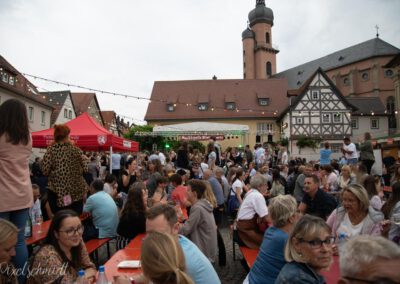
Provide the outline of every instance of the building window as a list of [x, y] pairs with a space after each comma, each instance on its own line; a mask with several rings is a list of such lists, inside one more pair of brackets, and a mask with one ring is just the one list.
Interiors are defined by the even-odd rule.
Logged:
[[34, 108], [32, 107], [28, 107], [28, 115], [29, 121], [33, 122], [34, 118]]
[[257, 133], [260, 135], [264, 134], [268, 134], [273, 133], [273, 125], [269, 123], [263, 122], [265, 123], [257, 123]]
[[69, 110], [69, 119], [72, 119], [72, 110]]
[[269, 98], [259, 98], [258, 101], [260, 106], [268, 106], [269, 104]]
[[361, 75], [362, 80], [365, 81], [369, 80], [369, 73], [367, 72], [363, 72]]
[[340, 113], [337, 113], [333, 114], [333, 122], [336, 123], [341, 123], [342, 121], [342, 115]]
[[10, 85], [14, 85], [15, 83], [15, 77], [10, 75], [9, 78], [9, 83]]
[[351, 121], [351, 127], [354, 129], [358, 129], [358, 119], [356, 118], [352, 118]]
[[267, 31], [266, 36], [266, 43], [269, 44], [270, 42], [270, 35]]
[[272, 66], [271, 62], [268, 61], [266, 64], [266, 72], [267, 76], [271, 76], [272, 74]]
[[206, 111], [208, 108], [208, 103], [201, 103], [199, 104], [198, 105], [198, 110], [202, 111]]
[[303, 120], [304, 122], [303, 117], [297, 117], [296, 119], [296, 123], [299, 124], [303, 124]]
[[379, 119], [377, 118], [371, 118], [371, 127], [369, 128], [374, 129], [379, 129]]
[[350, 85], [350, 81], [349, 77], [345, 77], [343, 80], [343, 82], [345, 86], [349, 86]]
[[246, 73], [243, 73], [243, 78], [246, 79]]
[[385, 77], [389, 77], [389, 78], [393, 76], [393, 70], [389, 69], [385, 70]]
[[2, 81], [6, 83], [8, 83], [8, 74], [7, 73], [3, 71], [2, 77]]
[[387, 99], [386, 106], [388, 116], [389, 114], [388, 120], [389, 128], [393, 129], [396, 128], [397, 122], [396, 124], [395, 104], [395, 100], [393, 96], [389, 96]]
[[315, 90], [313, 91], [312, 92], [312, 100], [318, 100], [319, 98], [319, 91]]
[[45, 125], [45, 111], [41, 111], [41, 125]]
[[246, 62], [243, 62], [243, 68], [246, 68]]
[[331, 115], [329, 114], [322, 114], [322, 123], [330, 123], [331, 121]]
[[173, 112], [175, 109], [174, 104], [167, 104], [167, 111], [169, 112]]
[[68, 110], [66, 109], [64, 109], [64, 118], [68, 118]]
[[226, 102], [225, 104], [225, 108], [228, 110], [235, 110], [236, 108], [236, 104], [233, 102]]

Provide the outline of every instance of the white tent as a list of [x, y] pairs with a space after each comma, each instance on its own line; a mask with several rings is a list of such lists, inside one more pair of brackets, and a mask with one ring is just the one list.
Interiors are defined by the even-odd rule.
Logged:
[[154, 134], [165, 135], [181, 135], [202, 134], [206, 134], [219, 135], [217, 134], [226, 135], [243, 135], [247, 133], [249, 129], [248, 125], [233, 124], [225, 123], [203, 122], [193, 122], [189, 123], [175, 124], [170, 125], [156, 126], [152, 129]]

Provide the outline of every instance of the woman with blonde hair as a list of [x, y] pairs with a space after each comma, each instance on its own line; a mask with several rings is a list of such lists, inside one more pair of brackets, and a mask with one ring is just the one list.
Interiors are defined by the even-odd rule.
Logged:
[[326, 283], [323, 276], [320, 273], [321, 270], [329, 267], [332, 262], [333, 247], [334, 239], [331, 235], [331, 229], [322, 218], [309, 215], [305, 215], [295, 225], [288, 238], [285, 249], [285, 259], [288, 263], [284, 265], [277, 278], [275, 283], [279, 284], [284, 283], [312, 283], [319, 284]]
[[0, 283], [4, 283], [17, 284], [18, 282], [16, 276], [15, 278], [16, 273], [15, 273], [13, 265], [11, 263], [11, 258], [16, 256], [16, 252], [15, 247], [17, 243], [18, 229], [15, 225], [8, 221], [4, 219], [0, 219]]
[[298, 220], [300, 215], [297, 211], [297, 203], [294, 197], [290, 195], [279, 195], [276, 197], [271, 199], [268, 208], [269, 212], [269, 216], [272, 220], [273, 226], [269, 227], [265, 233], [263, 239], [258, 255], [248, 275], [243, 283], [244, 284], [274, 283], [281, 269], [286, 263], [284, 256], [284, 250], [289, 234]]
[[342, 206], [334, 210], [329, 217], [326, 223], [331, 227], [333, 236], [348, 239], [358, 235], [381, 235], [381, 222], [384, 218], [382, 213], [373, 209], [370, 205], [368, 194], [364, 187], [359, 184], [351, 184], [343, 189], [341, 194], [342, 198]]
[[144, 275], [147, 279], [155, 284], [194, 284], [193, 280], [187, 274], [186, 269], [185, 258], [182, 249], [175, 238], [170, 235], [157, 232], [150, 232], [143, 241], [141, 252], [141, 265]]
[[337, 185], [338, 183], [338, 191], [340, 191], [344, 188], [352, 183], [354, 183], [354, 176], [352, 176], [350, 166], [346, 165], [345, 165], [341, 168], [341, 172], [338, 178]]

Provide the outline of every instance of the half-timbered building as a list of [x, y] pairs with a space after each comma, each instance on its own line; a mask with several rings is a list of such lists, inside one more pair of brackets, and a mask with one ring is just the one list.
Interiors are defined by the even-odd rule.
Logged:
[[[281, 117], [282, 136], [289, 138], [289, 149], [292, 155], [302, 155], [306, 154], [310, 157], [314, 153], [302, 153], [300, 148], [297, 145], [297, 141], [304, 137], [309, 137], [317, 140], [321, 139], [331, 142], [333, 148], [339, 147], [342, 143], [343, 137], [352, 135], [351, 120], [351, 114], [356, 108], [347, 101], [347, 100], [335, 86], [322, 69], [318, 69], [304, 84], [300, 89], [287, 92], [290, 99], [290, 104]], [[314, 154], [318, 156], [319, 152]]]

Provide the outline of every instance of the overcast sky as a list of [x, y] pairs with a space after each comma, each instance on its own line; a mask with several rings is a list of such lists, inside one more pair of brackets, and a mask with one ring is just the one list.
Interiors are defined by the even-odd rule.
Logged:
[[[211, 79], [214, 74], [220, 79], [242, 78], [242, 50], [241, 33], [246, 28], [248, 12], [255, 7], [255, 0], [106, 0], [0, 0], [0, 54], [21, 72], [56, 80], [114, 92], [149, 98], [154, 81], [174, 80]], [[379, 26], [379, 37], [400, 49], [400, 0], [269, 0], [265, 4], [273, 10], [275, 19], [272, 34], [273, 44], [278, 45], [280, 52], [277, 56], [278, 72], [375, 37], [375, 25]], [[143, 121], [148, 102], [96, 93], [102, 110], [114, 110], [119, 114]], [[31, 79], [34, 84], [51, 91], [68, 89], [68, 87]]]

